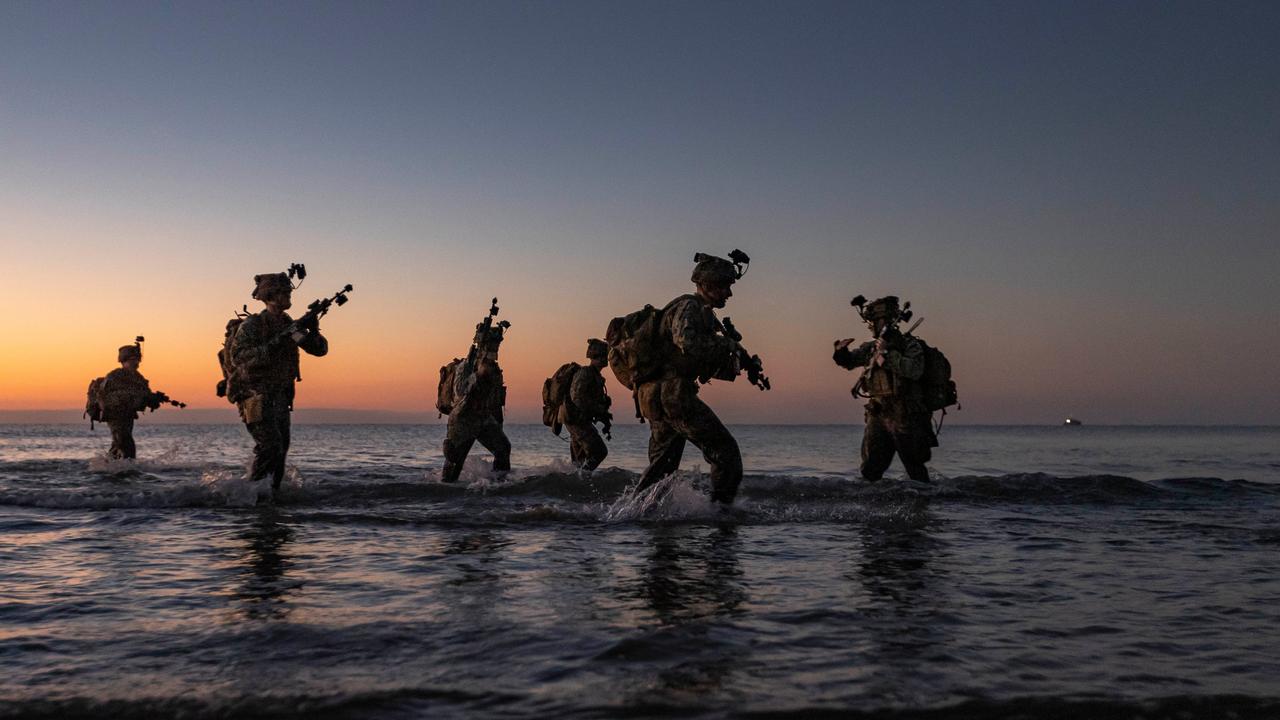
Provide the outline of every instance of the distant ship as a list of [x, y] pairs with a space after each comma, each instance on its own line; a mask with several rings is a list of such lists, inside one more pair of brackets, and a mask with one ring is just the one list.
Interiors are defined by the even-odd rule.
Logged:
[[1067, 417], [1062, 424], [1065, 426], [1078, 426], [1083, 424], [1081, 421], [1073, 417]]

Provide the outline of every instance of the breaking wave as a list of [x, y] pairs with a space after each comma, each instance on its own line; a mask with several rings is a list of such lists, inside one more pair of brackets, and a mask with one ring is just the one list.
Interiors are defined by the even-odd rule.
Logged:
[[[638, 474], [614, 466], [585, 475], [565, 460], [496, 474], [486, 459], [470, 458], [457, 484], [442, 484], [438, 468], [356, 468], [349, 472], [313, 471], [306, 477], [292, 465], [275, 502], [300, 509], [330, 510], [358, 505], [377, 516], [390, 504], [419, 521], [444, 521], [457, 514], [473, 520], [490, 512], [513, 521], [620, 522], [725, 518], [741, 520], [835, 520], [861, 517], [864, 510], [910, 514], [915, 508], [942, 503], [1104, 505], [1255, 500], [1273, 502], [1280, 497], [1280, 485], [1214, 478], [1172, 478], [1147, 482], [1119, 475], [1054, 476], [1037, 472], [990, 476], [937, 477], [930, 483], [895, 478], [873, 483], [836, 476], [749, 475], [744, 479], [735, 509], [727, 514], [707, 500], [708, 477], [697, 468], [682, 471], [647, 488], [637, 488]], [[84, 461], [36, 460], [0, 464], [0, 505], [52, 508], [130, 508], [247, 507], [271, 498], [269, 482], [248, 482], [246, 468], [201, 466], [184, 461], [175, 452], [140, 462], [93, 458], [86, 476]]]

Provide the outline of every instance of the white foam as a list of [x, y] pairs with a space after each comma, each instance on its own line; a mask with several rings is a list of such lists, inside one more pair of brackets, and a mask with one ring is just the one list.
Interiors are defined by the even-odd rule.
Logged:
[[[552, 474], [585, 476], [577, 465], [563, 458], [556, 458], [545, 464], [513, 469], [509, 471], [494, 471], [492, 456], [471, 455], [465, 461], [457, 484], [471, 492], [481, 493], [522, 483], [528, 480]], [[424, 479], [435, 482], [441, 482], [442, 469], [430, 469], [423, 474]]]
[[620, 522], [639, 520], [677, 520], [704, 519], [720, 516], [720, 506], [711, 502], [705, 490], [706, 478], [698, 468], [691, 471], [679, 471], [645, 488], [639, 488], [639, 481], [629, 486], [615, 502], [605, 509], [602, 520]]
[[133, 472], [146, 472], [150, 473], [174, 470], [193, 469], [201, 466], [199, 461], [185, 458], [183, 445], [175, 442], [169, 448], [154, 456], [134, 459], [120, 459], [112, 458], [104, 452], [90, 458], [88, 468], [90, 472], [101, 474], [121, 474]]
[[[274, 497], [270, 477], [255, 481], [249, 480], [249, 470], [242, 471], [236, 470], [205, 470], [200, 479], [200, 485], [204, 493], [228, 506], [237, 507], [245, 507], [268, 501]], [[292, 495], [301, 492], [304, 487], [304, 481], [301, 473], [296, 466], [288, 465], [281, 486], [281, 492], [288, 490]]]

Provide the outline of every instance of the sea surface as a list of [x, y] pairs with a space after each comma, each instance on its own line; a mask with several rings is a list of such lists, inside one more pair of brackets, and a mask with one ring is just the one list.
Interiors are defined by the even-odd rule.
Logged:
[[721, 514], [704, 499], [705, 463], [691, 446], [682, 471], [658, 488], [636, 491], [632, 485], [643, 466], [647, 427], [619, 422], [604, 470], [584, 479], [566, 462], [568, 446], [541, 426], [511, 426], [515, 470], [494, 478], [479, 447], [458, 486], [439, 484], [441, 425], [295, 426], [288, 480], [275, 502], [256, 503], [258, 490], [242, 479], [252, 444], [241, 426], [163, 425], [140, 422], [138, 463], [107, 461], [105, 427], [0, 425], [0, 718], [822, 717], [963, 718], [1280, 718], [1280, 428], [1098, 427], [944, 427], [930, 485], [904, 479], [898, 463], [880, 484], [856, 478], [859, 426], [738, 426], [748, 474], [734, 512]]

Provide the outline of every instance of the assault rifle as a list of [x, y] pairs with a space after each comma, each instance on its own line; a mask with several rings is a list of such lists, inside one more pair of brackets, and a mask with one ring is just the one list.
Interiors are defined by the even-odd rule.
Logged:
[[602, 431], [607, 440], [612, 440], [611, 432], [613, 415], [607, 410], [599, 420], [602, 426]]
[[737, 354], [741, 367], [747, 372], [749, 382], [763, 391], [772, 389], [769, 378], [764, 373], [761, 358], [757, 355], [753, 355], [741, 346], [742, 336], [733, 324], [729, 317], [725, 317], [721, 322], [725, 336], [738, 343]]
[[315, 300], [309, 305], [306, 313], [294, 321], [279, 334], [275, 340], [291, 337], [295, 343], [300, 342], [311, 332], [318, 329], [319, 321], [329, 310], [332, 305], [343, 306], [348, 300], [347, 294], [353, 290], [352, 284], [347, 284], [332, 297]]
[[153, 412], [161, 406], [166, 404], [181, 408], [185, 408], [188, 404], [171, 399], [166, 393], [157, 391], [152, 393], [151, 397], [145, 406]]
[[[462, 361], [462, 367], [457, 369], [462, 376], [460, 392], [457, 393], [460, 399], [471, 395], [471, 389], [476, 387], [476, 377], [475, 373], [476, 361], [480, 356], [493, 333], [493, 319], [498, 317], [498, 300], [496, 296], [489, 304], [489, 314], [477, 323], [475, 337], [471, 339], [471, 348], [467, 352], [467, 359]], [[512, 326], [506, 320], [498, 320], [498, 341], [502, 340], [502, 333]], [[502, 387], [503, 405], [507, 405], [507, 387]]]
[[[494, 319], [499, 312], [496, 296], [491, 300], [491, 306], [485, 318], [476, 327], [476, 331], [471, 348], [469, 349], [465, 364], [467, 368], [472, 368], [479, 354], [483, 350], [483, 346], [489, 341], [494, 325]], [[497, 323], [499, 339], [510, 325], [509, 321], [504, 320]]]
[[[602, 431], [607, 440], [612, 440], [611, 433], [613, 415], [607, 408], [599, 419], [602, 425]], [[604, 400], [606, 407], [611, 406], [611, 400], [606, 391]]]

